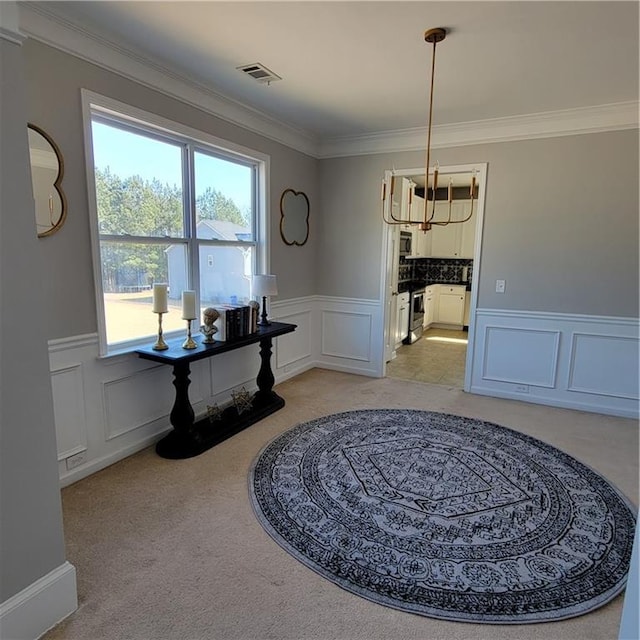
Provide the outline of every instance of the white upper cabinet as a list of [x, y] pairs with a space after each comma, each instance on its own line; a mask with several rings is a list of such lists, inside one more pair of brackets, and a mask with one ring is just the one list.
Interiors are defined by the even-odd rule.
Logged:
[[[428, 257], [431, 253], [431, 233], [422, 231], [419, 225], [412, 225], [413, 236], [412, 253], [412, 257]], [[414, 194], [412, 200], [412, 211], [411, 220], [424, 220], [424, 212], [425, 200], [420, 196]]]
[[432, 231], [424, 232], [417, 226], [414, 236], [414, 241], [415, 251], [413, 252], [415, 257], [429, 257], [432, 253]]
[[392, 217], [395, 220], [409, 220], [412, 184], [408, 178], [402, 177], [394, 177], [393, 191], [390, 204]]
[[[434, 225], [429, 233], [431, 234], [431, 249], [428, 257], [455, 258], [474, 258], [474, 248], [476, 217], [475, 213], [467, 222], [447, 225]], [[451, 210], [451, 220], [460, 220], [467, 216], [470, 208], [470, 201], [460, 201], [452, 203]], [[434, 220], [439, 221], [444, 221], [448, 219], [448, 201], [436, 202], [436, 212]]]
[[421, 196], [417, 195], [413, 191], [411, 198], [411, 220], [418, 220], [422, 221], [424, 218], [424, 210], [425, 200]]

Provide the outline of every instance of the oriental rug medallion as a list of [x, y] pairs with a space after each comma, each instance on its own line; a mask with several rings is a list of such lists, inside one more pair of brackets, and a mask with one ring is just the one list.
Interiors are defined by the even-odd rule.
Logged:
[[595, 471], [552, 446], [508, 428], [483, 421], [425, 410], [356, 410], [324, 417], [300, 425], [274, 439], [256, 458], [250, 472], [250, 496], [257, 518], [273, 539], [298, 560], [341, 587], [380, 604], [431, 617], [458, 621], [522, 624], [562, 619], [584, 614], [607, 603], [625, 588], [635, 528], [635, 508], [616, 488]]

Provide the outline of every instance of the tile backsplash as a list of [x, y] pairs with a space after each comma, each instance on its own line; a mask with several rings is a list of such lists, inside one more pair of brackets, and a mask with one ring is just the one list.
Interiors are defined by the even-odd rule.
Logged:
[[[446, 283], [467, 282], [471, 283], [473, 275], [473, 259], [426, 258], [412, 260], [412, 279], [433, 283], [441, 282]], [[467, 280], [463, 280], [464, 270], [465, 266], [467, 269]]]

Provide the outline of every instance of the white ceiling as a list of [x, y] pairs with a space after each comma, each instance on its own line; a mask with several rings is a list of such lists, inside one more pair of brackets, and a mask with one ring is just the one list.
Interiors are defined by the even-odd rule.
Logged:
[[[444, 27], [449, 31], [445, 41], [437, 45], [434, 124], [460, 123], [638, 100], [638, 2], [509, 1], [489, 2], [362, 1], [346, 2], [324, 0], [320, 2], [218, 2], [57, 2], [31, 3], [117, 45], [245, 105], [322, 140], [422, 127], [426, 125], [431, 48], [422, 38], [426, 28]], [[235, 67], [258, 61], [283, 78], [267, 87], [244, 75]]]

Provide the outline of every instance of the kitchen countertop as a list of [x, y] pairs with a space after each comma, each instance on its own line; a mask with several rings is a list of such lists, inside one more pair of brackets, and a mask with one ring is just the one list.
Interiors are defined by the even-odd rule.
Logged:
[[466, 283], [458, 281], [454, 282], [430, 281], [420, 281], [412, 280], [414, 281], [398, 282], [398, 291], [399, 293], [415, 291], [432, 285], [459, 286], [465, 286], [466, 291], [471, 291], [471, 282]]

